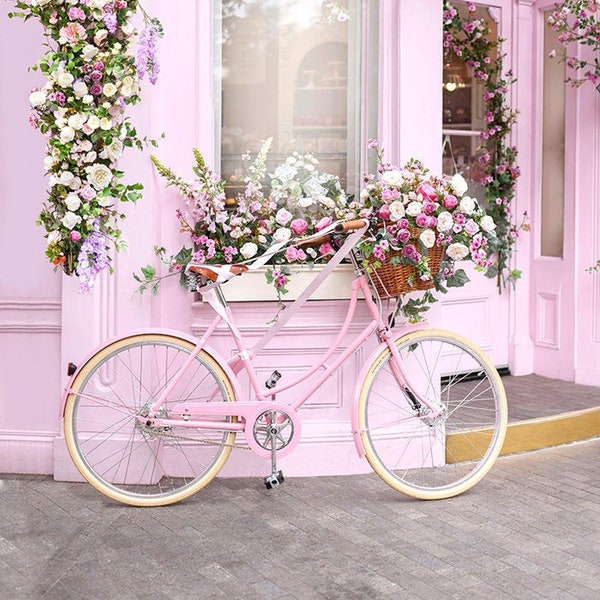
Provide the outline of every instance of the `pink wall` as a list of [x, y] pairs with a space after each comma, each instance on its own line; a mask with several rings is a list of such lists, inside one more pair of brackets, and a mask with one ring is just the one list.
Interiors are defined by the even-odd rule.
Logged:
[[[179, 240], [173, 212], [177, 197], [157, 178], [147, 154], [129, 150], [122, 165], [130, 181], [141, 180], [146, 187], [143, 201], [129, 208], [124, 230], [130, 249], [116, 258], [116, 274], [102, 277], [93, 293], [79, 296], [75, 280], [53, 273], [43, 256], [45, 241], [34, 221], [44, 196], [45, 181], [42, 172], [43, 138], [27, 125], [29, 88], [40, 80], [26, 69], [41, 55], [40, 33], [35, 24], [7, 20], [8, 2], [0, 3], [0, 89], [11, 91], [0, 96], [2, 119], [0, 133], [0, 248], [5, 259], [0, 284], [0, 472], [41, 472], [67, 478], [75, 476], [60, 435], [59, 402], [67, 361], [79, 361], [97, 344], [115, 335], [146, 326], [176, 328], [186, 332], [202, 330], [204, 316], [175, 282], [168, 283], [158, 297], [136, 297], [131, 273], [153, 260], [152, 248], [156, 243], [175, 248]], [[440, 167], [441, 113], [441, 2], [437, 0], [382, 0], [380, 138], [397, 162], [417, 154], [433, 169]], [[169, 2], [147, 1], [147, 9], [161, 19], [168, 34], [161, 44], [161, 76], [155, 88], [147, 88], [144, 102], [136, 108], [134, 118], [139, 130], [151, 137], [167, 134], [156, 153], [177, 171], [189, 174], [192, 162], [191, 147], [198, 147], [212, 164], [214, 157], [214, 119], [212, 79], [212, 2], [179, 0], [177, 12], [169, 9]], [[598, 319], [599, 277], [580, 273], [600, 255], [600, 244], [596, 231], [599, 208], [599, 94], [588, 88], [576, 96], [574, 118], [574, 142], [578, 159], [570, 237], [576, 249], [567, 269], [578, 269], [572, 290], [560, 308], [576, 316], [573, 352], [559, 347], [557, 355], [580, 381], [600, 385], [600, 326]], [[493, 285], [449, 295], [432, 313], [433, 321], [456, 329], [475, 306], [481, 307], [482, 326], [470, 326], [469, 332], [493, 348], [500, 339], [513, 373], [545, 372], [545, 359], [535, 360], [541, 350], [536, 319], [535, 245], [536, 233], [521, 239], [515, 264], [525, 272], [515, 292], [498, 298]], [[536, 101], [536, 63], [535, 28], [540, 25], [536, 5], [529, 0], [501, 0], [504, 32], [519, 81], [512, 94], [521, 113], [513, 141], [519, 145], [523, 176], [519, 184], [517, 211], [529, 210], [535, 220], [537, 180]], [[349, 395], [339, 379], [309, 407], [302, 446], [287, 459], [287, 473], [308, 473], [307, 465], [321, 464], [321, 472], [356, 472], [367, 467], [356, 460], [349, 432]], [[327, 347], [342, 312], [335, 301], [309, 309], [307, 329], [326, 318], [329, 325], [307, 335], [296, 335], [288, 351], [292, 368], [317, 347]], [[226, 474], [264, 474], [265, 464], [240, 451], [227, 467]], [[265, 316], [266, 303], [246, 303], [237, 308], [246, 311], [249, 326]], [[351, 363], [343, 378], [351, 380], [357, 367]]]

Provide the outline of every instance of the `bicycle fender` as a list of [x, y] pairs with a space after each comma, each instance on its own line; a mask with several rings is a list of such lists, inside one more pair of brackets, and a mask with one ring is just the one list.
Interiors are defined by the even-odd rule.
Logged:
[[[353, 404], [351, 414], [351, 423], [353, 440], [359, 457], [364, 459], [365, 451], [361, 436], [363, 432], [360, 428], [359, 423], [359, 407], [360, 397], [364, 381], [368, 373], [374, 364], [387, 347], [387, 342], [381, 342], [365, 361], [356, 379], [353, 397]], [[390, 331], [390, 340], [395, 341], [415, 331], [426, 329], [431, 326], [426, 322], [421, 322], [405, 326], [396, 332]]]
[[[71, 389], [71, 385], [73, 381], [90, 359], [105, 348], [117, 341], [144, 334], [159, 334], [168, 335], [196, 345], [199, 340], [192, 335], [176, 330], [157, 328], [149, 328], [132, 331], [124, 335], [116, 336], [104, 342], [86, 355], [84, 359], [70, 375], [61, 397], [59, 417], [63, 418], [65, 410], [66, 401]], [[201, 348], [208, 353], [221, 367], [225, 371], [229, 378], [233, 388], [234, 394], [236, 399], [242, 397], [239, 381], [227, 362], [218, 352], [208, 345], [205, 345]]]

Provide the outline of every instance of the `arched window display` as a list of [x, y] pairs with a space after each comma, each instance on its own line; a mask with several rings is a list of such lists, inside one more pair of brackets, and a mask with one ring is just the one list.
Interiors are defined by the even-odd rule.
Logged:
[[[367, 145], [360, 138], [365, 116], [361, 102], [361, 63], [366, 44], [361, 21], [363, 1], [355, 0], [335, 3], [343, 12], [331, 14], [329, 4], [320, 0], [222, 0], [219, 29], [222, 34], [216, 44], [217, 58], [221, 66], [216, 88], [221, 90], [220, 103], [220, 137], [221, 175], [227, 182], [228, 196], [234, 196], [243, 181], [244, 164], [241, 157], [244, 152], [258, 152], [265, 139], [273, 137], [268, 166], [278, 164], [293, 152], [310, 152], [318, 159], [321, 170], [339, 176], [344, 187], [351, 189], [357, 186], [361, 170], [359, 150]], [[378, 2], [369, 2], [369, 14], [376, 15]], [[376, 115], [370, 115], [370, 121], [376, 123]]]

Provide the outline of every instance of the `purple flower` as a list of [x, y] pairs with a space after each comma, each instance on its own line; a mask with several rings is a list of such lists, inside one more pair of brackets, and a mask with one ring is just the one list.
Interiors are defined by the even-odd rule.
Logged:
[[427, 227], [428, 223], [428, 217], [427, 215], [423, 213], [419, 213], [415, 218], [415, 222], [417, 226], [423, 228], [423, 227]]
[[102, 87], [101, 85], [96, 83], [97, 84], [92, 85], [89, 90], [91, 95], [100, 95], [102, 92]]
[[403, 244], [407, 242], [410, 238], [410, 232], [408, 229], [404, 228], [403, 229], [399, 229], [396, 236], [399, 242], [403, 243]]
[[157, 27], [153, 24], [144, 29], [140, 35], [139, 45], [136, 60], [137, 73], [139, 78], [142, 79], [147, 72], [152, 85], [156, 83], [159, 70], [159, 66], [156, 54], [157, 50], [156, 45], [156, 41], [159, 34]]
[[97, 275], [109, 265], [109, 260], [107, 242], [107, 238], [100, 230], [99, 222], [97, 220], [94, 225], [94, 231], [88, 235], [83, 242], [77, 260], [77, 266], [76, 273], [79, 279], [79, 292], [82, 293], [89, 291], [94, 285]]
[[414, 245], [412, 244], [406, 244], [402, 249], [402, 253], [403, 257], [413, 260], [418, 260], [418, 253]]

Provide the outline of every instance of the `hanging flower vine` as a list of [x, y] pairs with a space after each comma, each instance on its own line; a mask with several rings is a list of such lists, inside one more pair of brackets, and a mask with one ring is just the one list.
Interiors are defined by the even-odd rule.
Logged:
[[[47, 241], [46, 255], [51, 262], [69, 275], [78, 276], [81, 292], [89, 290], [102, 270], [111, 266], [113, 248], [117, 250], [126, 247], [119, 224], [124, 217], [119, 207], [121, 202], [136, 202], [141, 196], [142, 185], [122, 183], [124, 173], [116, 166], [126, 147], [142, 147], [147, 140], [141, 139], [125, 112], [126, 107], [141, 101], [140, 81], [147, 73], [151, 82], [155, 82], [158, 71], [155, 40], [162, 33], [161, 24], [144, 13], [136, 0], [33, 0], [13, 2], [17, 10], [8, 16], [38, 20], [42, 25], [48, 51], [33, 67], [47, 78], [43, 86], [32, 89], [29, 99], [31, 105], [30, 124], [48, 138], [44, 166], [48, 176], [48, 196], [37, 222], [45, 228]], [[136, 62], [133, 45], [137, 34], [131, 20], [138, 9], [142, 10], [146, 26], [141, 38]]]
[[[562, 58], [570, 69], [572, 74], [567, 77], [566, 82], [574, 87], [578, 87], [589, 81], [600, 91], [600, 2], [593, 0], [566, 0], [557, 6], [556, 10], [548, 17], [548, 25], [559, 34], [558, 42], [566, 48], [578, 44], [590, 46], [594, 54], [592, 61], [588, 61], [574, 56], [567, 55]], [[551, 57], [557, 56], [554, 49], [551, 53]], [[576, 75], [579, 70], [581, 75]]]
[[486, 130], [481, 133], [482, 143], [478, 159], [485, 169], [483, 181], [487, 205], [486, 210], [496, 224], [496, 237], [491, 244], [496, 256], [494, 264], [487, 269], [486, 274], [489, 278], [497, 277], [499, 291], [503, 289], [507, 283], [516, 281], [522, 275], [519, 270], [511, 269], [511, 261], [519, 231], [528, 229], [525, 213], [520, 223], [516, 223], [511, 204], [515, 195], [516, 181], [521, 172], [517, 163], [517, 149], [507, 143], [517, 114], [507, 103], [508, 88], [514, 81], [512, 71], [504, 72], [503, 60], [506, 56], [501, 53], [502, 39], [492, 40], [487, 20], [476, 18], [476, 5], [472, 2], [467, 2], [468, 16], [464, 19], [448, 0], [444, 0], [444, 48], [446, 52], [452, 52], [465, 61], [475, 80], [483, 86], [484, 92]]

